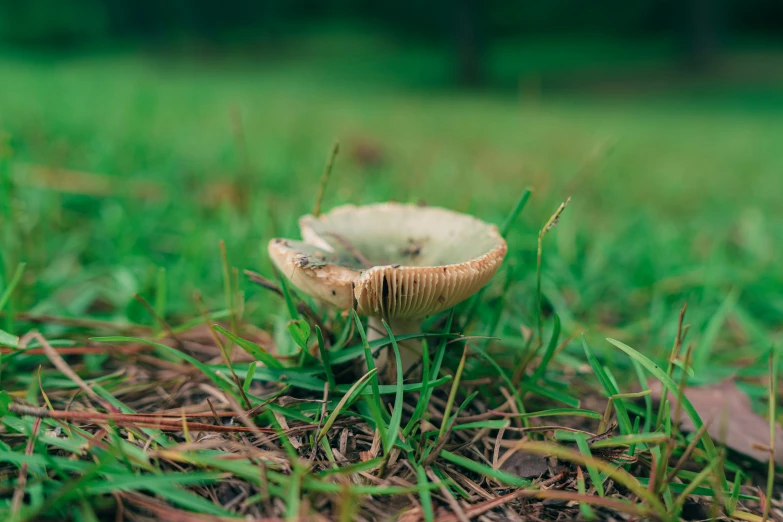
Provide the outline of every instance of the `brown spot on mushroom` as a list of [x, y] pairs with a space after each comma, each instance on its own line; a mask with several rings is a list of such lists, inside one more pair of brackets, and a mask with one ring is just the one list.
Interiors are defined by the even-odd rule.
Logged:
[[407, 247], [401, 250], [401, 255], [411, 257], [416, 257], [421, 254], [422, 246], [413, 239], [409, 239], [410, 246]]
[[298, 254], [295, 258], [295, 263], [297, 267], [301, 268], [305, 267], [310, 264], [308, 263], [310, 262], [307, 256], [303, 254]]
[[438, 300], [439, 303], [441, 303], [445, 302], [445, 298], [442, 294], [441, 296], [439, 296], [437, 300]]

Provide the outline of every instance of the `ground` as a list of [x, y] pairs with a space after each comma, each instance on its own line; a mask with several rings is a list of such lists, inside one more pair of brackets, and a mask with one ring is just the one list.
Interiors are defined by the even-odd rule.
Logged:
[[[382, 42], [335, 40], [328, 45], [305, 41], [286, 59], [243, 57], [228, 61], [153, 55], [117, 50], [102, 55], [0, 55], [0, 127], [5, 133], [0, 161], [1, 277], [2, 408], [0, 486], [4, 518], [93, 520], [116, 516], [191, 520], [242, 515], [370, 520], [389, 518], [453, 520], [482, 515], [488, 519], [597, 517], [706, 518], [719, 512], [751, 520], [763, 513], [757, 496], [767, 490], [767, 465], [752, 465], [703, 436], [695, 449], [645, 393], [607, 404], [607, 395], [644, 391], [656, 381], [679, 390], [682, 366], [689, 366], [688, 387], [734, 380], [761, 416], [769, 410], [769, 350], [782, 340], [779, 260], [783, 243], [782, 102], [775, 80], [681, 82], [670, 89], [604, 81], [579, 89], [573, 78], [519, 71], [519, 89], [459, 93], [442, 86], [444, 63], [427, 53], [399, 52]], [[509, 221], [507, 262], [481, 297], [425, 323], [426, 330], [470, 336], [430, 338], [429, 377], [408, 380], [404, 389], [338, 372], [366, 353], [352, 317], [294, 297], [288, 303], [264, 251], [272, 237], [297, 237], [296, 219], [312, 210], [327, 155], [336, 139], [340, 146], [322, 206], [390, 200], [421, 202], [467, 212], [499, 225]], [[567, 197], [572, 201], [544, 239], [540, 272], [535, 259], [540, 228]], [[678, 332], [678, 313], [686, 302], [688, 331], [676, 364], [667, 364]], [[324, 366], [314, 325], [319, 324], [339, 381]], [[518, 217], [512, 210], [529, 187], [533, 194]], [[526, 448], [502, 465], [503, 455], [521, 441]], [[380, 48], [389, 56], [383, 69], [371, 58]], [[535, 453], [553, 456], [544, 470]], [[363, 49], [346, 61], [344, 48]], [[781, 513], [779, 490], [771, 514]], [[614, 47], [584, 48], [598, 55]]]

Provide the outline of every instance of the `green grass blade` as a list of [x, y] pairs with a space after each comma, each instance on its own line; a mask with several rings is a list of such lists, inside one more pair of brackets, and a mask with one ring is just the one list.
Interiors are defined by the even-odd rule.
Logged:
[[472, 348], [491, 364], [508, 386], [509, 392], [513, 394], [518, 409], [520, 413], [525, 414], [526, 410], [517, 390], [509, 376], [487, 352], [481, 347], [477, 345], [473, 345]]
[[352, 401], [356, 398], [367, 383], [369, 379], [373, 377], [377, 370], [376, 369], [372, 369], [359, 379], [342, 398], [325, 422], [316, 439], [318, 443], [328, 432], [344, 408], [348, 407]]
[[456, 371], [454, 380], [451, 387], [447, 400], [446, 406], [443, 412], [443, 416], [438, 438], [442, 438], [445, 434], [449, 419], [454, 403], [461, 378], [465, 366], [468, 349], [468, 345], [466, 342], [461, 359]]
[[342, 466], [337, 466], [333, 468], [329, 468], [318, 472], [318, 476], [341, 475], [349, 475], [365, 471], [369, 471], [378, 468], [382, 464], [383, 460], [382, 458], [374, 458], [363, 462], [359, 462]]
[[551, 360], [557, 347], [557, 343], [559, 339], [561, 328], [561, 322], [558, 314], [555, 313], [553, 320], [553, 329], [551, 337], [540, 363], [533, 374], [530, 380], [536, 384], [543, 375]]
[[[162, 321], [166, 321], [167, 307], [167, 300], [166, 271], [165, 267], [159, 267], [157, 273], [155, 297], [155, 313]], [[157, 333], [160, 334], [163, 332], [163, 325], [158, 321], [156, 328]]]
[[430, 490], [426, 487], [429, 483], [427, 477], [425, 468], [415, 463], [412, 464], [416, 470], [418, 483], [423, 486], [419, 491], [419, 496], [422, 507], [423, 515], [425, 522], [434, 522], [434, 512]]
[[[9, 302], [14, 290], [20, 282], [25, 269], [26, 264], [22, 262], [18, 264], [10, 280], [0, 296], [0, 313], [2, 313], [4, 309]], [[6, 316], [6, 329], [13, 330], [13, 319], [14, 321], [12, 310], [9, 310]]]
[[580, 404], [580, 400], [558, 390], [541, 386], [531, 381], [522, 383], [522, 388], [525, 392], [529, 392], [539, 396], [545, 398], [561, 403], [572, 408], [578, 408]]
[[500, 228], [500, 232], [503, 237], [506, 237], [511, 230], [514, 223], [526, 205], [531, 195], [532, 191], [530, 188], [526, 188], [523, 192], [520, 197]]
[[[387, 422], [388, 418], [387, 414], [383, 408], [377, 371], [370, 377], [371, 389], [371, 394], [366, 400], [369, 407], [381, 440], [383, 445], [384, 455], [388, 454], [392, 450], [387, 444]], [[351, 312], [362, 342], [365, 360], [368, 371], [376, 370], [372, 353], [366, 335], [364, 328], [356, 311], [352, 309]]]
[[[604, 370], [602, 366], [591, 350], [583, 333], [582, 341], [587, 360], [599, 381], [607, 397], [610, 398], [616, 395], [620, 395], [620, 392]], [[623, 434], [628, 434], [632, 433], [632, 425], [625, 405], [622, 399], [618, 399], [613, 402], [617, 413], [618, 423]]]
[[225, 336], [238, 345], [256, 360], [265, 364], [267, 367], [281, 369], [285, 366], [270, 354], [264, 348], [253, 342], [242, 338], [236, 335], [219, 325], [216, 324], [211, 327], [216, 331]]
[[[590, 505], [580, 501], [579, 507], [582, 514], [585, 520], [595, 520], [595, 513]], [[583, 473], [581, 467], [577, 467], [577, 488], [578, 492], [582, 495], [586, 495], [586, 487]]]
[[[652, 397], [648, 394], [644, 395], [645, 407], [644, 425], [642, 429], [643, 432], [649, 432], [652, 426], [655, 421]], [[635, 359], [631, 358], [634, 369], [642, 391], [645, 391], [649, 389], [645, 378], [643, 368], [639, 362]], [[637, 429], [635, 426], [633, 433], [637, 433]]]
[[660, 518], [667, 519], [666, 510], [657, 497], [642, 486], [636, 478], [627, 472], [621, 467], [617, 467], [611, 463], [585, 455], [572, 449], [556, 444], [540, 442], [519, 442], [517, 447], [522, 450], [540, 455], [553, 456], [585, 466], [590, 462], [600, 472], [609, 475], [617, 483], [623, 485], [652, 508]]
[[122, 477], [113, 476], [108, 480], [93, 483], [85, 488], [86, 492], [94, 495], [118, 491], [143, 490], [156, 491], [160, 488], [174, 484], [185, 485], [213, 483], [222, 478], [226, 478], [226, 474], [221, 472], [206, 472], [191, 471], [187, 472], [170, 472], [157, 476], [151, 476], [147, 474], [139, 475], [129, 475]]
[[654, 433], [636, 433], [629, 435], [622, 435], [599, 440], [591, 444], [590, 448], [598, 448], [613, 447], [631, 445], [638, 445], [643, 444], [648, 445], [661, 444], [666, 442], [669, 438], [665, 434], [652, 432]]
[[742, 472], [738, 470], [735, 475], [734, 483], [729, 495], [729, 499], [728, 504], [726, 508], [728, 515], [732, 514], [736, 510], [740, 496], [742, 481]]
[[[351, 310], [352, 315], [361, 339], [364, 350], [364, 356], [368, 371], [371, 371], [376, 369], [373, 356], [366, 335], [364, 328], [358, 315], [355, 310]], [[377, 374], [376, 372], [371, 378], [372, 395], [377, 403], [379, 411], [383, 411], [380, 398], [379, 382]]]
[[4, 308], [8, 302], [14, 290], [19, 283], [24, 272], [26, 264], [24, 263], [19, 263], [16, 268], [14, 272], [2, 294], [0, 294], [0, 313]]
[[278, 274], [278, 279], [280, 284], [280, 288], [283, 294], [287, 309], [291, 320], [296, 320], [300, 317], [293, 299], [290, 289], [289, 289], [286, 277], [279, 273]]
[[427, 353], [424, 360], [429, 369], [426, 373], [423, 367], [422, 380], [422, 387], [419, 399], [410, 420], [402, 432], [406, 436], [410, 434], [416, 425], [423, 416], [429, 403], [432, 392], [437, 385], [437, 378], [445, 353], [447, 342], [447, 337], [450, 333], [454, 317], [454, 309], [452, 308], [449, 313], [444, 330], [444, 335], [441, 339], [430, 367], [429, 366], [429, 353]]
[[[648, 371], [663, 384], [667, 391], [675, 397], [681, 398], [681, 406], [691, 420], [697, 432], [703, 425], [703, 423], [694, 407], [685, 395], [680, 391], [679, 387], [659, 366], [637, 351], [622, 342], [610, 338], [606, 339], [612, 344], [640, 363]], [[718, 452], [710, 436], [705, 432], [701, 440], [703, 447], [710, 462], [714, 462], [718, 457]], [[724, 471], [719, 465], [716, 470], [721, 486], [724, 490], [728, 490], [728, 483]]]
[[396, 387], [395, 400], [392, 413], [387, 432], [387, 447], [391, 449], [398, 437], [401, 424], [403, 405], [403, 371], [400, 351], [391, 329], [386, 321], [382, 320], [386, 330], [392, 340], [392, 344], [396, 365]]
[[531, 482], [518, 476], [492, 467], [447, 451], [442, 449], [439, 456], [447, 461], [479, 474], [480, 475], [496, 481], [505, 485], [517, 487], [527, 487], [531, 485]]
[[[523, 210], [529, 199], [532, 192], [530, 188], [526, 188], [521, 195], [501, 226], [500, 231], [501, 235], [505, 238], [511, 230], [516, 220]], [[481, 300], [487, 286], [484, 286], [474, 295], [470, 299], [464, 315], [464, 321], [462, 324], [464, 330], [470, 325], [475, 315], [478, 304]]]
[[708, 322], [701, 340], [693, 352], [691, 366], [696, 372], [704, 370], [710, 358], [716, 341], [722, 328], [737, 302], [739, 291], [735, 288], [730, 291], [717, 311]]
[[19, 337], [11, 334], [3, 330], [0, 330], [0, 346], [3, 346], [13, 348], [17, 348], [18, 346]]
[[533, 412], [519, 415], [520, 417], [527, 418], [535, 418], [555, 416], [571, 416], [591, 418], [595, 419], [599, 419], [603, 416], [601, 414], [592, 410], [573, 408], [554, 408], [552, 409], [544, 410], [537, 412]]
[[721, 459], [719, 456], [717, 459], [713, 460], [701, 471], [691, 481], [683, 490], [675, 500], [675, 514], [678, 516], [686, 500], [699, 485], [708, 479], [713, 470], [721, 466]]
[[286, 506], [287, 515], [286, 520], [293, 522], [298, 521], [303, 519], [302, 514], [301, 493], [303, 470], [300, 465], [295, 465], [287, 491]]
[[[357, 358], [364, 356], [364, 344], [344, 348], [332, 354], [331, 359], [333, 365], [342, 364]], [[456, 334], [442, 334], [423, 333], [419, 334], [408, 334], [396, 336], [397, 343], [415, 339], [432, 338], [456, 337]], [[378, 339], [368, 343], [372, 353], [381, 348], [391, 345], [391, 339], [387, 337], [386, 338]]]
[[257, 362], [253, 361], [249, 366], [248, 370], [244, 378], [243, 385], [243, 389], [247, 394], [248, 392], [257, 368]]
[[181, 507], [192, 512], [220, 517], [236, 518], [236, 515], [205, 498], [184, 489], [173, 486], [160, 486], [151, 492], [169, 501], [173, 504]]
[[[586, 465], [591, 481], [597, 492], [601, 497], [605, 496], [602, 478], [598, 470], [593, 463], [588, 461]], [[583, 433], [575, 433], [575, 439], [580, 452], [582, 452], [585, 456], [593, 458], [590, 450], [590, 446], [588, 444], [586, 435]]]
[[316, 335], [322, 362], [329, 386], [329, 390], [335, 390], [337, 386], [336, 381], [332, 367], [332, 363], [330, 359], [330, 352], [326, 348], [322, 331], [318, 325], [316, 325]]

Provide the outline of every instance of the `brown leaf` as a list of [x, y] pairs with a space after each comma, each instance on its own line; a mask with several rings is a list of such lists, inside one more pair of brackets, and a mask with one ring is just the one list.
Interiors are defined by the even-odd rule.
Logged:
[[509, 456], [505, 458], [500, 467], [500, 469], [524, 478], [533, 478], [541, 476], [548, 471], [548, 464], [545, 456], [535, 454], [527, 452], [521, 450], [511, 449], [513, 453]]
[[[710, 386], [686, 388], [685, 395], [696, 410], [704, 423], [708, 425], [707, 431], [712, 438], [725, 444], [730, 448], [764, 463], [769, 462], [769, 452], [756, 446], [768, 447], [770, 442], [769, 437], [769, 422], [753, 411], [749, 397], [737, 387], [733, 380], [726, 380]], [[775, 462], [783, 466], [783, 430], [780, 425], [775, 424]], [[680, 416], [681, 430], [693, 432], [697, 429], [683, 410]], [[662, 384], [656, 381], [650, 384], [653, 398], [660, 401], [662, 393]], [[671, 417], [675, 421], [676, 399], [668, 394], [671, 405]]]

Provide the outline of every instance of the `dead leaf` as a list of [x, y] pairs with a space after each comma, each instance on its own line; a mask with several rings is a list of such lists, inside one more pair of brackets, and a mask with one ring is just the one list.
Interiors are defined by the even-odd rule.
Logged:
[[[710, 386], [686, 388], [685, 395], [696, 410], [704, 423], [708, 425], [707, 431], [712, 438], [723, 443], [731, 449], [749, 456], [763, 463], [769, 462], [769, 453], [757, 446], [769, 447], [769, 422], [753, 411], [750, 399], [732, 380], [726, 380]], [[783, 466], [783, 429], [776, 423], [775, 430], [775, 462]], [[680, 416], [681, 430], [695, 432], [697, 428], [683, 410]], [[662, 386], [660, 382], [656, 381], [649, 385], [654, 399], [661, 400]], [[671, 417], [675, 420], [676, 409], [675, 405], [676, 399], [668, 393], [671, 404]]]
[[501, 462], [500, 469], [508, 472], [523, 478], [535, 478], [540, 476], [548, 471], [548, 463], [545, 456], [535, 454], [511, 448], [509, 451], [513, 454], [501, 458]]

